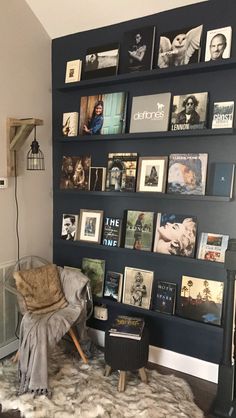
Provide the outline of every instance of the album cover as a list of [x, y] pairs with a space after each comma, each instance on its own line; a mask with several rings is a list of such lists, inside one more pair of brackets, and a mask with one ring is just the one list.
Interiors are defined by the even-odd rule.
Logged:
[[225, 235], [210, 233], [201, 233], [197, 254], [197, 258], [206, 260], [224, 263], [225, 259], [225, 252], [227, 248], [229, 239], [229, 235]]
[[119, 247], [120, 245], [121, 236], [122, 228], [122, 219], [118, 218], [110, 217], [105, 217], [104, 222], [102, 244], [106, 246]]
[[191, 63], [195, 63], [199, 62], [200, 58], [201, 46], [201, 41], [203, 25], [200, 26], [188, 28], [181, 29], [163, 34], [160, 38], [158, 60], [157, 64], [159, 68], [163, 68], [175, 66], [184, 65]]
[[176, 284], [174, 283], [167, 282], [163, 281], [159, 281], [157, 282], [157, 286], [153, 299], [153, 305], [152, 309], [157, 312], [159, 312], [173, 315], [175, 313], [176, 295]]
[[83, 259], [82, 257], [82, 271], [90, 280], [91, 287], [92, 293], [95, 296], [102, 297], [103, 295], [103, 291], [105, 272], [105, 260], [99, 259], [88, 258], [84, 257]]
[[206, 182], [207, 168], [208, 154], [204, 153], [198, 154], [190, 153], [188, 154], [170, 154], [169, 159], [168, 180], [167, 191], [168, 193], [201, 195], [205, 195]]
[[209, 279], [203, 278], [199, 278], [188, 276], [182, 276], [181, 293], [181, 298], [178, 304], [176, 312], [179, 316], [205, 323], [217, 325], [221, 325], [222, 311], [223, 297], [224, 283]]
[[121, 302], [122, 292], [123, 274], [117, 272], [111, 271], [107, 271], [105, 278], [104, 287], [104, 297]]
[[215, 196], [223, 196], [227, 197], [232, 198], [233, 194], [234, 181], [235, 175], [235, 163], [211, 163], [211, 170], [209, 184], [209, 194]]
[[108, 76], [116, 75], [118, 70], [119, 56], [119, 45], [120, 44], [116, 43], [109, 44], [95, 47], [87, 48], [85, 60], [83, 68], [83, 79], [89, 79], [101, 77]]
[[214, 102], [213, 111], [212, 125], [212, 129], [225, 128], [231, 128], [233, 127], [234, 107], [234, 101], [230, 101], [226, 102]]
[[95, 135], [106, 135], [123, 133], [125, 130], [126, 110], [127, 98], [127, 93], [123, 92], [114, 92], [116, 93], [99, 94], [91, 96], [81, 96], [80, 105], [79, 134], [88, 136]]
[[80, 81], [81, 76], [82, 62], [82, 61], [78, 59], [79, 60], [68, 61], [66, 67], [65, 83], [77, 82]]
[[228, 27], [218, 28], [207, 31], [206, 42], [205, 57], [205, 61], [218, 61], [224, 59], [230, 58], [231, 54], [232, 26], [226, 26]]
[[141, 96], [136, 96], [132, 98], [132, 103], [130, 123], [130, 133], [146, 132], [168, 131], [170, 109], [171, 93], [160, 93], [162, 94], [157, 94]]
[[136, 250], [151, 251], [152, 249], [153, 236], [153, 232], [154, 212], [148, 212], [140, 211], [128, 210], [126, 214], [127, 215], [126, 222], [125, 242], [124, 247]]
[[92, 191], [103, 191], [105, 190], [106, 174], [106, 168], [104, 167], [90, 167], [89, 172], [89, 190]]
[[183, 95], [174, 96], [173, 99], [172, 105], [171, 126], [171, 130], [202, 129], [206, 127], [207, 115], [208, 92], [203, 92], [199, 93], [191, 93]]
[[78, 215], [70, 214], [63, 214], [62, 219], [62, 225], [61, 234], [61, 238], [65, 240], [75, 240], [77, 239], [77, 235], [78, 221], [79, 217]]
[[195, 216], [188, 215], [172, 214], [162, 213], [158, 213], [157, 216], [156, 229], [155, 236], [154, 247], [153, 251], [159, 253], [171, 255], [183, 256], [188, 257], [194, 257], [195, 251], [196, 242], [197, 226], [197, 220]]
[[78, 119], [79, 115], [78, 112], [66, 112], [68, 113], [63, 113], [62, 130], [62, 132], [63, 136], [67, 136], [69, 137], [73, 136], [77, 136], [78, 132]]
[[60, 186], [61, 189], [74, 189], [72, 188], [83, 190], [88, 190], [89, 180], [89, 169], [91, 165], [91, 156], [87, 155], [88, 156], [63, 156], [62, 159]]
[[135, 192], [136, 180], [136, 174], [138, 157], [138, 153], [109, 153], [108, 156], [107, 179], [106, 180], [106, 191], [129, 192]]
[[123, 38], [121, 55], [120, 70], [121, 73], [125, 73], [137, 71], [143, 71], [152, 69], [153, 60], [153, 56], [155, 37], [155, 26], [147, 26], [149, 27], [137, 28], [137, 29], [125, 32]]

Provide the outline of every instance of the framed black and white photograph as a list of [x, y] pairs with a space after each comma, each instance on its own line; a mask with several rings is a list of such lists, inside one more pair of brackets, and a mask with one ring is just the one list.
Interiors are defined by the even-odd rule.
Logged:
[[76, 240], [79, 215], [69, 214], [63, 214], [62, 217], [62, 221], [61, 238], [65, 240]]
[[78, 60], [69, 61], [67, 62], [66, 67], [65, 83], [77, 82], [80, 81], [81, 76], [82, 62], [80, 59], [76, 59]]
[[153, 280], [154, 276], [154, 272], [152, 271], [145, 270], [132, 267], [125, 267], [124, 277], [123, 294], [122, 302], [131, 305], [140, 307], [145, 309], [149, 309], [151, 301]]
[[89, 190], [92, 191], [103, 191], [105, 190], [106, 174], [106, 167], [90, 167], [89, 172]]
[[116, 75], [118, 70], [119, 56], [119, 44], [117, 43], [110, 44], [94, 47], [87, 49], [86, 54], [85, 61], [83, 69], [83, 79], [90, 79], [100, 77]]
[[163, 193], [165, 192], [166, 182], [167, 169], [168, 157], [164, 156], [163, 157], [156, 156], [154, 157], [139, 157], [138, 170], [137, 184], [136, 189], [137, 192], [158, 192]]
[[205, 61], [219, 61], [225, 59], [230, 58], [231, 54], [232, 26], [226, 26], [228, 27], [217, 28], [207, 31], [206, 41], [205, 56]]
[[100, 243], [101, 239], [102, 228], [103, 220], [103, 211], [99, 210], [94, 210], [80, 209], [79, 228], [78, 235], [78, 239], [82, 241], [92, 242], [96, 243]]

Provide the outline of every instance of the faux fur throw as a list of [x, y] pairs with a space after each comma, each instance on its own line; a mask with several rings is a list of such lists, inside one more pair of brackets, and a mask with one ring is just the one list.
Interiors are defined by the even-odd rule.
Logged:
[[16, 285], [18, 291], [24, 299], [27, 310], [36, 314], [48, 313], [67, 306], [67, 302], [62, 291], [60, 279], [56, 265], [52, 264], [49, 264], [42, 267], [35, 268], [33, 269], [15, 272], [13, 275], [15, 279]]

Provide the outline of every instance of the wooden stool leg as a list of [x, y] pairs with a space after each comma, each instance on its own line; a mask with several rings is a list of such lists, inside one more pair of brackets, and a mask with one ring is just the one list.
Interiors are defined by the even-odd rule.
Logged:
[[68, 331], [76, 347], [76, 348], [78, 351], [84, 363], [87, 364], [88, 362], [88, 361], [86, 357], [83, 352], [83, 351], [75, 334], [72, 328], [71, 327], [69, 331]]
[[126, 380], [126, 371], [120, 371], [120, 375], [118, 385], [118, 390], [119, 392], [123, 392], [125, 390]]
[[111, 374], [112, 368], [108, 365], [106, 365], [105, 368], [104, 376], [107, 377]]
[[143, 367], [139, 369], [139, 374], [142, 382], [147, 383], [147, 375], [144, 367]]
[[19, 349], [14, 356], [13, 356], [11, 360], [12, 360], [13, 363], [17, 363], [19, 360]]

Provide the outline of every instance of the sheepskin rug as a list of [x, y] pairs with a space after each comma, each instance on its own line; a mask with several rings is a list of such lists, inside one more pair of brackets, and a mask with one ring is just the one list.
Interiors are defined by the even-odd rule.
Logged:
[[126, 390], [122, 393], [117, 391], [119, 372], [115, 371], [108, 377], [103, 376], [105, 366], [103, 353], [99, 352], [90, 360], [88, 365], [83, 364], [81, 360], [72, 355], [66, 354], [58, 347], [51, 356], [49, 364], [50, 387], [53, 391], [51, 400], [44, 396], [39, 396], [35, 398], [30, 394], [25, 394], [19, 397], [17, 395], [17, 365], [12, 363], [11, 358], [0, 362], [0, 401], [4, 410], [13, 409], [19, 409], [25, 418], [69, 418], [73, 417], [88, 418], [107, 418], [111, 417], [118, 418], [131, 418], [135, 417], [146, 418], [203, 418], [204, 414], [194, 403], [192, 391], [185, 381], [172, 375], [161, 375], [155, 370], [147, 370], [148, 384], [141, 382], [137, 372], [128, 372]]

